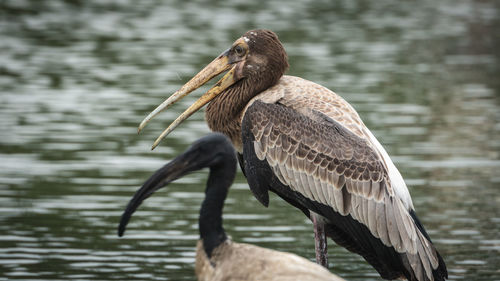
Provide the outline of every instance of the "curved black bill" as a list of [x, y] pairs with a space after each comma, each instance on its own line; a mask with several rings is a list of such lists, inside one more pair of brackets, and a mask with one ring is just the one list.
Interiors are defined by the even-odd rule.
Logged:
[[144, 200], [151, 196], [156, 191], [186, 173], [190, 171], [188, 168], [189, 161], [185, 160], [187, 154], [183, 154], [178, 157], [155, 172], [134, 195], [128, 204], [121, 218], [118, 229], [118, 236], [122, 236], [131, 217]]

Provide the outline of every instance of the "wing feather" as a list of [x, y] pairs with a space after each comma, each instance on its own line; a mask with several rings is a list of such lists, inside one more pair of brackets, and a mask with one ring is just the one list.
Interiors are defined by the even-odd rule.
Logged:
[[308, 182], [308, 178], [306, 174], [303, 172], [299, 172], [299, 176], [300, 180], [299, 184], [302, 184], [303, 189], [302, 189], [306, 197], [313, 199], [315, 201], [320, 202], [320, 201], [316, 193], [316, 188], [312, 186], [309, 186]]
[[367, 205], [368, 227], [373, 235], [378, 238], [380, 237], [377, 232], [377, 226], [376, 211], [376, 207], [377, 203], [373, 200], [369, 200]]
[[327, 182], [320, 179], [321, 188], [326, 191], [328, 195], [327, 200], [327, 205], [331, 205], [334, 210], [334, 211], [338, 212], [337, 202], [336, 202], [334, 194], [334, 190], [337, 188], [331, 188], [331, 187]]
[[348, 211], [347, 213], [344, 206], [344, 201], [342, 189], [333, 188], [333, 194], [335, 199], [337, 210], [340, 214], [344, 215], [348, 215]]
[[370, 200], [366, 201], [366, 199], [363, 199], [363, 195], [362, 195], [358, 197], [360, 197], [362, 202], [361, 203], [362, 215], [362, 219], [361, 221], [367, 225], [369, 228], [369, 223], [368, 206], [369, 202], [373, 201], [374, 200]]
[[391, 245], [390, 242], [388, 233], [388, 229], [386, 221], [386, 212], [385, 210], [386, 206], [382, 203], [377, 203], [376, 206], [376, 217], [377, 233], [382, 241], [386, 246]]
[[371, 187], [370, 193], [370, 197], [379, 202], [381, 201], [379, 195], [381, 191], [380, 182], [376, 181], [371, 181], [371, 184], [370, 189]]
[[385, 197], [386, 216], [387, 230], [388, 232], [391, 245], [395, 248], [397, 252], [402, 252], [403, 250], [400, 237], [394, 216], [395, 216], [394, 211], [393, 201], [391, 197]]
[[[363, 197], [368, 198], [366, 199], [372, 199], [371, 193], [372, 186], [372, 182], [368, 180], [364, 180], [362, 183], [362, 193]], [[369, 200], [371, 201], [373, 200]]]
[[426, 256], [428, 257], [433, 267], [433, 268], [437, 267], [439, 263], [436, 252], [435, 248], [430, 245], [431, 243], [420, 233], [418, 233], [419, 238], [420, 242], [419, 244], [425, 246], [422, 248], [424, 248]]
[[425, 254], [425, 250], [423, 249], [422, 244], [419, 244], [419, 250], [418, 254], [420, 258], [420, 261], [423, 266], [424, 270], [424, 272], [429, 280], [433, 280], [432, 271], [431, 266], [429, 260]]
[[402, 245], [401, 245], [403, 250], [407, 252], [413, 253], [416, 251], [413, 247], [413, 242], [410, 237], [411, 236], [407, 231], [406, 227], [404, 225], [402, 216], [403, 217], [406, 213], [399, 207], [403, 204], [402, 203], [396, 200], [393, 205], [395, 209], [394, 214], [395, 220], [397, 227], [397, 232], [399, 233]]

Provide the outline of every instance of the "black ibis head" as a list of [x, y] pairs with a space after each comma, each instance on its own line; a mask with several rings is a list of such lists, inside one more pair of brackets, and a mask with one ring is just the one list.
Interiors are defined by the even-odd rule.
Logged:
[[[233, 180], [236, 170], [236, 159], [235, 152], [229, 140], [223, 135], [218, 133], [214, 133], [200, 139], [194, 143], [186, 151], [158, 170], [153, 174], [133, 196], [122, 215], [118, 229], [118, 235], [122, 236], [131, 217], [144, 200], [151, 196], [156, 191], [173, 181], [193, 171], [199, 170], [209, 166], [211, 170], [211, 176], [218, 177], [214, 180], [224, 183], [221, 186], [229, 187]], [[225, 198], [226, 190], [222, 190], [223, 196], [221, 203]]]

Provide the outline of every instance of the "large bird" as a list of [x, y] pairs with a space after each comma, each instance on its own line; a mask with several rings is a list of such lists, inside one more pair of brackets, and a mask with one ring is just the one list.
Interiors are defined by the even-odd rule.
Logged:
[[218, 82], [175, 120], [154, 143], [153, 148], [183, 121], [207, 103], [206, 120], [211, 130], [223, 133], [228, 136], [240, 154], [240, 163], [255, 197], [265, 206], [269, 204], [268, 190], [272, 191], [300, 210], [313, 221], [315, 230], [317, 259], [320, 264], [327, 265], [325, 233], [338, 244], [362, 256], [386, 279], [406, 278], [410, 280], [444, 280], [447, 276], [447, 270], [444, 262], [416, 215], [408, 189], [401, 175], [382, 146], [364, 124], [355, 109], [337, 94], [318, 84], [296, 77], [283, 75], [288, 67], [287, 54], [276, 34], [268, 30], [253, 30], [247, 32], [233, 43], [231, 47], [220, 55], [146, 117], [139, 127], [139, 131], [157, 114], [219, 74], [228, 71]]
[[159, 189], [190, 172], [202, 169], [206, 167], [211, 168], [205, 191], [205, 197], [200, 212], [199, 223], [200, 239], [197, 244], [197, 249], [195, 270], [198, 280], [203, 281], [230, 280], [247, 281], [292, 281], [296, 280], [313, 281], [325, 280], [334, 281], [342, 281], [343, 279], [334, 275], [323, 267], [297, 255], [272, 250], [248, 244], [232, 242], [225, 233], [222, 223], [222, 213], [225, 199], [235, 176], [237, 163], [236, 154], [231, 143], [224, 135], [215, 133], [202, 138], [180, 155], [153, 174], [135, 194], [127, 206], [122, 216], [119, 226], [118, 235], [122, 236], [132, 215], [143, 201]]

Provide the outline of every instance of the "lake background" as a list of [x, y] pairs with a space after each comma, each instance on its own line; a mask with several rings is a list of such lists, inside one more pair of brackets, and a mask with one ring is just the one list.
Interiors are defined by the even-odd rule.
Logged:
[[[494, 0], [392, 1], [214, 1], [48, 1], [0, 0], [0, 280], [194, 280], [194, 248], [198, 235], [197, 222], [207, 171], [197, 172], [165, 188], [147, 201], [133, 217], [124, 238], [117, 238], [116, 230], [120, 215], [134, 192], [155, 170], [187, 148], [190, 143], [209, 132], [202, 111], [186, 121], [152, 152], [150, 146], [163, 129], [209, 87], [211, 83], [160, 115], [138, 136], [136, 131], [138, 124], [149, 112], [249, 29], [267, 28], [277, 32], [288, 53], [291, 66], [288, 73], [322, 84], [340, 94], [356, 108], [367, 125], [386, 148], [407, 182], [418, 214], [448, 265], [450, 280], [500, 280], [500, 6]], [[314, 258], [313, 227], [300, 212], [273, 195], [267, 210], [253, 198], [242, 175], [239, 171], [225, 207], [225, 229], [236, 240]], [[330, 270], [349, 280], [381, 280], [377, 273], [359, 257], [330, 243]]]

